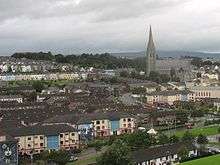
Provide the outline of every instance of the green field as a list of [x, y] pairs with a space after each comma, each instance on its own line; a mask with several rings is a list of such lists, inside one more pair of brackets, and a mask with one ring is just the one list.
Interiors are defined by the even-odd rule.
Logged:
[[[192, 136], [199, 136], [197, 135], [202, 134], [206, 136], [214, 135], [219, 134], [218, 131], [218, 129], [220, 125], [216, 126], [213, 126], [198, 128], [189, 129], [188, 131], [194, 135]], [[183, 130], [179, 131], [176, 131], [175, 135], [179, 137], [182, 137], [183, 135], [186, 131], [187, 130]]]
[[207, 157], [195, 160], [189, 161], [190, 162], [181, 163], [181, 165], [220, 165], [220, 156], [218, 153], [218, 155]]

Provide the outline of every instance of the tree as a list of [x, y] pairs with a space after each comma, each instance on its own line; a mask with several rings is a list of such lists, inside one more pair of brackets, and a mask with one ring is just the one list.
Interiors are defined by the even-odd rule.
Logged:
[[197, 143], [201, 145], [204, 145], [208, 143], [208, 141], [207, 137], [201, 134], [199, 134], [197, 138]]
[[69, 162], [70, 158], [70, 154], [66, 151], [61, 150], [59, 151], [51, 151], [48, 156], [48, 160], [52, 160], [51, 161], [58, 164], [59, 165], [65, 165]]
[[179, 142], [179, 137], [178, 137], [175, 135], [174, 135], [170, 137], [169, 140], [170, 143], [175, 143]]
[[37, 92], [41, 93], [40, 92], [44, 89], [44, 84], [42, 82], [38, 81], [34, 81], [32, 85], [33, 87], [36, 91]]
[[127, 145], [126, 143], [125, 143], [121, 140], [117, 140], [108, 148], [106, 152], [101, 155], [101, 156], [97, 158], [97, 165], [131, 165], [130, 149]]
[[150, 78], [148, 79], [154, 82], [160, 83], [161, 79], [160, 81], [160, 74], [158, 72], [152, 71], [151, 71], [148, 78]]
[[186, 142], [191, 141], [193, 141], [194, 138], [192, 134], [188, 131], [186, 131], [183, 136], [182, 139], [182, 141]]
[[188, 150], [186, 146], [183, 146], [179, 148], [178, 152], [178, 156], [181, 161], [181, 162], [187, 160], [188, 158], [189, 151]]
[[94, 145], [96, 152], [100, 151], [102, 149], [103, 143], [102, 142], [98, 140], [98, 141], [95, 142]]
[[218, 129], [218, 133], [220, 133], [220, 126]]
[[132, 93], [135, 94], [145, 94], [146, 92], [146, 88], [142, 87], [134, 87], [136, 88], [132, 89]]
[[8, 66], [8, 70], [7, 71], [8, 73], [12, 73], [12, 67], [10, 66]]
[[195, 75], [197, 75], [197, 78], [201, 78], [201, 73], [199, 72]]
[[121, 71], [120, 74], [121, 77], [129, 77], [129, 73], [126, 71]]
[[200, 58], [199, 58], [196, 57], [192, 59], [191, 64], [197, 67], [201, 67], [202, 63], [202, 59]]
[[173, 81], [176, 76], [176, 70], [172, 67], [170, 71], [171, 82], [172, 81]]
[[159, 134], [158, 138], [159, 144], [165, 144], [169, 143], [169, 139], [168, 136], [162, 133], [160, 134]]
[[27, 101], [32, 102], [36, 101], [37, 97], [37, 93], [36, 92], [32, 92], [27, 94], [26, 93], [27, 99]]
[[136, 132], [131, 134], [124, 135], [122, 138], [122, 140], [128, 144], [131, 148], [149, 147], [151, 145], [156, 143], [156, 139], [145, 132], [139, 131]]
[[161, 81], [162, 83], [166, 83], [170, 81], [170, 76], [167, 74], [162, 74], [160, 75]]

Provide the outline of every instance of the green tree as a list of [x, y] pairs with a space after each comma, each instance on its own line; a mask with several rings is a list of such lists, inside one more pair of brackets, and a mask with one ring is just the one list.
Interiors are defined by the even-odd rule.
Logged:
[[127, 71], [121, 71], [120, 74], [121, 77], [129, 77], [129, 72]]
[[170, 81], [170, 76], [167, 74], [161, 74], [160, 77], [162, 83], [166, 83]]
[[169, 143], [169, 140], [168, 136], [162, 133], [160, 133], [158, 137], [158, 140], [159, 144], [165, 144]]
[[37, 97], [37, 93], [36, 92], [32, 92], [28, 94], [27, 95], [27, 101], [32, 102], [36, 101]]
[[61, 151], [51, 151], [48, 156], [48, 160], [52, 161], [53, 162], [58, 164], [59, 165], [65, 165], [69, 162], [70, 158], [70, 154], [66, 151], [65, 151], [59, 150]]
[[197, 143], [201, 145], [204, 145], [208, 143], [208, 141], [207, 137], [201, 134], [199, 134], [197, 138]]
[[178, 156], [181, 161], [181, 162], [187, 160], [188, 158], [189, 151], [188, 151], [187, 147], [183, 146], [179, 148], [178, 152]]
[[172, 81], [173, 81], [176, 76], [176, 72], [175, 68], [172, 67], [170, 71], [171, 82]]
[[174, 136], [169, 137], [169, 142], [171, 143], [175, 143], [179, 142], [179, 137], [175, 136], [177, 135], [172, 135]]
[[192, 134], [188, 131], [186, 131], [183, 136], [182, 139], [182, 141], [186, 142], [189, 141], [193, 141], [194, 138]]
[[97, 158], [97, 165], [131, 165], [130, 149], [127, 145], [126, 143], [125, 143], [121, 140], [117, 140], [108, 148], [106, 152], [101, 155], [101, 156]]
[[152, 137], [148, 134], [145, 132], [140, 131], [130, 134], [128, 134], [123, 136], [122, 139], [124, 141], [132, 148], [148, 147], [151, 145], [156, 143], [156, 139], [153, 137]]
[[203, 62], [202, 63], [202, 59], [200, 58], [196, 58], [198, 57], [194, 58], [193, 58], [191, 62], [191, 64], [197, 67], [201, 67]]
[[40, 81], [34, 81], [32, 85], [33, 87], [36, 91], [37, 92], [41, 93], [40, 92], [44, 89], [44, 84]]
[[157, 72], [153, 71], [151, 72], [150, 73], [150, 74], [148, 78], [150, 78], [148, 79], [154, 82], [160, 83], [161, 79], [160, 78], [160, 74]]
[[142, 87], [134, 87], [136, 88], [132, 89], [132, 93], [135, 94], [142, 94], [146, 93], [146, 88]]
[[10, 66], [8, 66], [8, 70], [7, 71], [8, 73], [12, 73], [12, 67]]
[[102, 142], [98, 140], [97, 142], [96, 140], [96, 143], [94, 145], [96, 152], [97, 152], [101, 150], [103, 146], [103, 143]]

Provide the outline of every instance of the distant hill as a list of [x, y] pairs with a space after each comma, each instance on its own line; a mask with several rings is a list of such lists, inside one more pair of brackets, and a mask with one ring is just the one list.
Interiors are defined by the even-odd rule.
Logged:
[[[207, 58], [211, 58], [220, 59], [220, 53], [212, 53], [196, 52], [179, 51], [157, 51], [158, 56], [161, 57], [174, 57], [189, 56], [196, 57]], [[111, 53], [111, 55], [119, 57], [126, 57], [130, 58], [141, 57], [145, 56], [145, 52], [141, 51], [142, 52], [131, 52], [115, 53]]]

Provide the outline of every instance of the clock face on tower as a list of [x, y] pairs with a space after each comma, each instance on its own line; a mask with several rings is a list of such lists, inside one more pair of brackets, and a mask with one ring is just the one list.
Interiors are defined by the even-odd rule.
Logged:
[[17, 147], [17, 143], [15, 142], [4, 142], [0, 143], [0, 165], [17, 165], [18, 163]]

